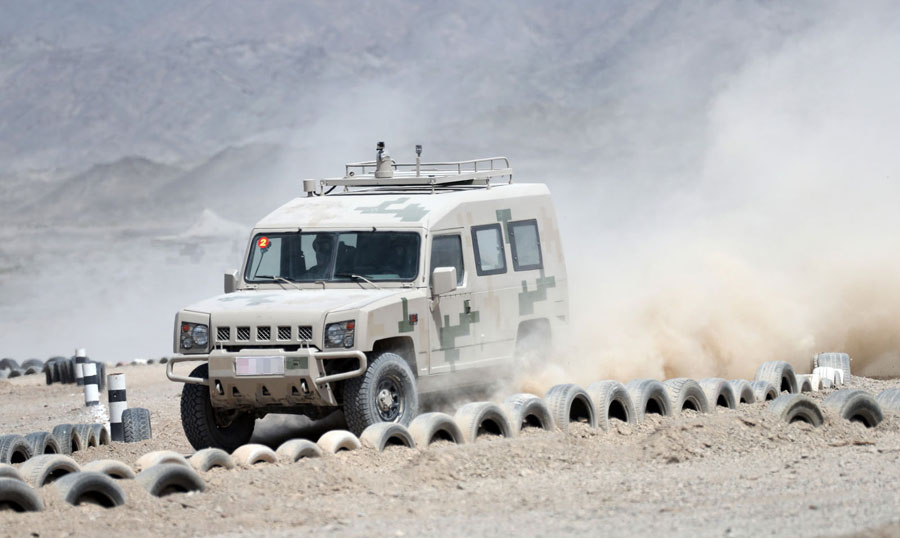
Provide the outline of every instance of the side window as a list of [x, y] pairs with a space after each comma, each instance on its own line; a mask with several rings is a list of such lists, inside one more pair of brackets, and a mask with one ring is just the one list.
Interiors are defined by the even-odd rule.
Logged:
[[492, 225], [477, 226], [472, 228], [472, 233], [475, 255], [477, 275], [486, 275], [501, 274], [506, 272], [506, 266], [505, 253], [502, 232], [499, 224], [490, 224]]
[[513, 263], [515, 271], [533, 270], [542, 268], [542, 256], [537, 224], [536, 220], [530, 220], [514, 222], [509, 222], [508, 225]]
[[455, 267], [457, 275], [457, 285], [461, 287], [464, 277], [464, 270], [461, 241], [460, 235], [445, 235], [443, 236], [435, 236], [432, 241], [431, 264], [429, 275], [433, 274], [434, 269], [438, 267]]

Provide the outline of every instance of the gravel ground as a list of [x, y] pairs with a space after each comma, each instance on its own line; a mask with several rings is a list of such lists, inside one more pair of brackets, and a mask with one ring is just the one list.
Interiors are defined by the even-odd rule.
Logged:
[[[873, 430], [829, 416], [824, 427], [781, 423], [767, 412], [765, 403], [704, 415], [689, 412], [675, 419], [651, 415], [643, 425], [632, 426], [617, 422], [609, 433], [576, 424], [568, 434], [526, 430], [516, 439], [485, 438], [472, 445], [457, 446], [445, 443], [422, 450], [390, 448], [381, 455], [367, 449], [293, 463], [265, 464], [237, 471], [214, 470], [205, 474], [206, 492], [153, 498], [132, 481], [121, 481], [128, 497], [126, 506], [108, 510], [94, 506], [72, 507], [57, 499], [53, 485], [40, 489], [48, 508], [41, 513], [0, 512], [0, 534], [14, 536], [125, 535], [129, 536], [244, 535], [291, 536], [304, 534], [408, 536], [413, 535], [471, 536], [650, 535], [681, 536], [895, 536], [900, 534], [900, 416], [890, 416]], [[109, 368], [127, 375], [129, 405], [152, 409], [154, 440], [92, 448], [74, 454], [79, 463], [110, 457], [132, 464], [141, 454], [162, 448], [191, 453], [178, 419], [180, 386], [166, 380], [163, 365]], [[82, 394], [72, 385], [43, 386], [43, 375], [0, 381], [3, 434], [49, 430], [58, 423], [93, 421], [82, 405]], [[315, 424], [271, 416], [258, 424], [259, 440], [280, 441], [288, 427], [293, 435], [312, 437], [339, 423], [336, 419]], [[899, 380], [876, 380], [853, 377], [849, 385], [875, 392], [900, 385]]]

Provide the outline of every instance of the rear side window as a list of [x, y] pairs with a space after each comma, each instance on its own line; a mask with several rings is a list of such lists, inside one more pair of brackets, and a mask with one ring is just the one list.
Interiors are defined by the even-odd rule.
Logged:
[[430, 274], [433, 274], [435, 268], [442, 267], [455, 267], [457, 276], [457, 286], [461, 286], [464, 278], [464, 270], [461, 241], [461, 237], [457, 235], [434, 236], [432, 243]]
[[542, 268], [542, 258], [540, 241], [536, 219], [514, 222], [509, 222], [508, 225], [513, 263], [515, 271], [533, 270]]
[[506, 269], [505, 253], [502, 232], [499, 224], [493, 224], [489, 225], [472, 227], [472, 233], [476, 263], [477, 275], [489, 275], [505, 273]]

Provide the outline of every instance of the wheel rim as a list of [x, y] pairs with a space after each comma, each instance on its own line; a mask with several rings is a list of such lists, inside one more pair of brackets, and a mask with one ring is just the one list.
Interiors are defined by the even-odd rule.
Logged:
[[381, 421], [390, 422], [396, 421], [402, 415], [404, 408], [404, 401], [403, 394], [399, 380], [393, 377], [387, 377], [378, 384], [375, 397], [375, 409]]

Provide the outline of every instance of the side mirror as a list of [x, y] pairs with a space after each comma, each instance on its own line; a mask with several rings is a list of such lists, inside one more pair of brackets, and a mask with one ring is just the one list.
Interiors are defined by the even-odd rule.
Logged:
[[455, 267], [438, 267], [433, 270], [431, 285], [433, 296], [439, 296], [457, 290], [457, 276]]
[[236, 288], [238, 279], [238, 270], [232, 270], [234, 271], [224, 273], [224, 293], [228, 294], [234, 292]]

